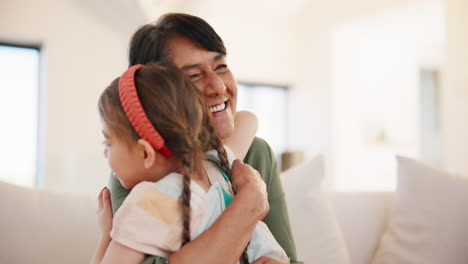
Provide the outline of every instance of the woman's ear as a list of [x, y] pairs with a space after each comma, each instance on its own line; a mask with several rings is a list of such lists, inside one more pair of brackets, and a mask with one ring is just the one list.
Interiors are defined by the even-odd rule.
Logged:
[[149, 142], [143, 139], [140, 139], [137, 141], [138, 145], [143, 152], [143, 164], [146, 169], [148, 169], [152, 167], [156, 162], [156, 152]]

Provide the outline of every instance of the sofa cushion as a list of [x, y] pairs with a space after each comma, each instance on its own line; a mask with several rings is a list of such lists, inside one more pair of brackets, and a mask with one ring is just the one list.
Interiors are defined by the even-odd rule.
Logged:
[[76, 195], [49, 192], [20, 187], [2, 182], [0, 182], [0, 207], [2, 211], [0, 222], [0, 263], [58, 263], [89, 263], [96, 247], [98, 233], [97, 229], [96, 208], [97, 202], [94, 197], [84, 197]]
[[411, 159], [397, 156], [398, 166], [398, 183], [392, 211], [386, 231], [382, 239], [374, 259], [374, 264], [392, 264], [396, 263], [403, 264], [423, 263], [428, 264], [464, 264], [468, 263], [468, 177], [464, 177], [447, 173]]
[[367, 264], [371, 263], [380, 240], [384, 232], [389, 214], [389, 208], [391, 207], [393, 194], [392, 192], [371, 192], [354, 191], [350, 192], [333, 192], [329, 194], [332, 205], [337, 216], [338, 222], [344, 237], [350, 257], [351, 263], [356, 264]]
[[322, 263], [345, 264], [349, 264], [349, 257], [344, 240], [338, 225], [334, 212], [326, 195], [320, 187], [324, 174], [323, 158], [319, 156], [309, 162], [297, 167], [292, 168], [282, 173], [282, 181], [284, 190], [286, 194], [286, 198], [291, 225], [299, 259], [307, 263]]

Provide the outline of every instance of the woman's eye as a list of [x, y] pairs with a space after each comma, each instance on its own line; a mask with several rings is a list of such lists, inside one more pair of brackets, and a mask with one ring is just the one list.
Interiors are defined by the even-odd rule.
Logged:
[[227, 71], [227, 65], [225, 64], [221, 64], [219, 65], [215, 68], [215, 71], [218, 73], [223, 73]]
[[199, 80], [203, 77], [203, 75], [199, 73], [195, 74], [193, 74], [189, 76], [190, 80], [193, 82], [195, 82]]

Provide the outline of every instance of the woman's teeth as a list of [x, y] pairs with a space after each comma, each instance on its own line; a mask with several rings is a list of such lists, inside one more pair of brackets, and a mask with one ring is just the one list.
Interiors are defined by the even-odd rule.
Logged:
[[225, 102], [223, 103], [209, 108], [211, 113], [215, 112], [218, 112], [224, 110], [226, 108], [226, 104]]

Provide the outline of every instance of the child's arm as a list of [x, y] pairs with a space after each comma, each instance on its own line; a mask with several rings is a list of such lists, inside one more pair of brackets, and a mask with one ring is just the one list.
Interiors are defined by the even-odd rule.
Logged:
[[246, 111], [240, 111], [236, 113], [234, 124], [234, 130], [231, 136], [230, 136], [224, 140], [224, 144], [228, 145], [232, 150], [234, 154], [236, 159], [243, 160], [249, 149], [255, 137], [256, 132], [258, 127], [258, 121], [257, 117], [253, 113]]
[[132, 249], [125, 246], [112, 240], [105, 254], [103, 260], [99, 263], [104, 264], [110, 263], [109, 264], [119, 263], [132, 264], [132, 263], [139, 264], [144, 260], [145, 254]]
[[112, 222], [113, 218], [112, 213], [110, 199], [110, 195], [108, 190], [105, 186], [101, 191], [98, 197], [98, 208], [97, 213], [98, 215], [99, 227], [101, 234], [101, 238], [96, 252], [92, 262], [93, 264], [106, 263], [123, 263], [128, 264], [135, 263], [137, 264], [142, 262], [145, 256], [145, 254], [134, 250], [112, 240], [110, 235], [112, 227]]
[[110, 237], [106, 237], [100, 239], [98, 247], [92, 261], [91, 260], [91, 264], [96, 264], [101, 263], [107, 250], [110, 243], [111, 243], [111, 239]]
[[100, 263], [104, 256], [109, 245], [111, 241], [110, 232], [112, 228], [112, 213], [110, 201], [110, 196], [109, 191], [105, 186], [100, 192], [98, 196], [98, 207], [97, 214], [99, 226], [100, 236], [99, 243], [94, 256], [91, 262], [93, 264]]
[[106, 263], [123, 263], [127, 264], [136, 263], [141, 263], [145, 256], [145, 254], [129, 248], [117, 242], [111, 240], [110, 232], [111, 232], [113, 219], [111, 207], [109, 190], [105, 187], [104, 187], [99, 194], [98, 199], [98, 210], [97, 210], [99, 226], [101, 237], [95, 254], [91, 263], [93, 264]]

